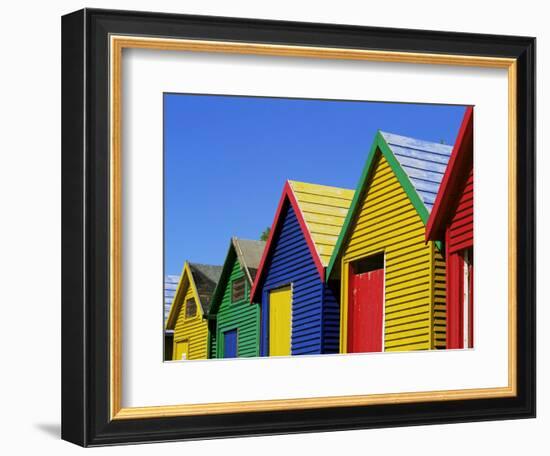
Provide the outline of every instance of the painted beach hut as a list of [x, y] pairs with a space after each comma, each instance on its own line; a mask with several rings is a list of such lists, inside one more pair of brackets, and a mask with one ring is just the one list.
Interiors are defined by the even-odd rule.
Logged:
[[186, 262], [184, 266], [166, 324], [166, 329], [174, 331], [173, 354], [172, 360], [193, 359], [207, 359], [209, 348], [209, 328], [207, 319], [209, 312], [210, 300], [221, 274], [221, 266], [217, 266]]
[[450, 160], [426, 227], [426, 239], [445, 241], [447, 316], [447, 348], [473, 348], [473, 273], [474, 269], [473, 242], [474, 200], [473, 165], [473, 111], [470, 106], [466, 111]]
[[374, 140], [351, 206], [327, 270], [329, 280], [341, 280], [341, 310], [340, 351], [344, 353], [433, 349], [445, 347], [445, 265], [440, 243], [425, 240], [425, 226], [432, 208], [452, 150], [452, 146], [424, 141], [379, 131]]
[[164, 295], [163, 324], [165, 329], [164, 332], [164, 360], [171, 360], [173, 353], [173, 339], [174, 331], [171, 329], [166, 329], [166, 322], [168, 318], [171, 306], [179, 280], [179, 276], [175, 275], [166, 275], [164, 282]]
[[250, 357], [259, 356], [260, 312], [259, 306], [250, 303], [250, 292], [261, 258], [265, 245], [264, 241], [240, 239], [233, 237], [230, 243], [220, 278], [211, 300], [209, 316], [211, 327], [211, 358], [220, 358]]
[[325, 282], [325, 271], [354, 194], [353, 190], [287, 180], [281, 197], [251, 293], [251, 301], [261, 305], [261, 329], [260, 352], [261, 356], [282, 356], [306, 354], [337, 353], [339, 336], [339, 307], [336, 294]]

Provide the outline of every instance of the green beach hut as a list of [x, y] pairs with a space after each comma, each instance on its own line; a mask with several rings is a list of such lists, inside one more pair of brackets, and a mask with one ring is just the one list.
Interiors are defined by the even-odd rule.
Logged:
[[262, 241], [239, 239], [234, 236], [231, 240], [220, 278], [213, 295], [210, 306], [209, 319], [211, 339], [211, 358], [221, 358], [252, 357], [259, 356], [260, 306], [250, 302], [250, 291], [266, 243]]

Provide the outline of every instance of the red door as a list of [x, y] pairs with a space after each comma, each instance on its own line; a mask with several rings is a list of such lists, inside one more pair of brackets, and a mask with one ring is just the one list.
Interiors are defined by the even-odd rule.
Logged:
[[381, 352], [383, 339], [383, 313], [384, 291], [384, 268], [375, 269], [360, 273], [354, 272], [354, 268], [350, 266], [350, 278], [348, 316], [348, 353]]
[[453, 252], [448, 254], [447, 265], [447, 349], [452, 349], [473, 348], [474, 338], [474, 333], [473, 328], [474, 320], [473, 316], [474, 310], [474, 285], [473, 278], [474, 274], [473, 253], [473, 248]]

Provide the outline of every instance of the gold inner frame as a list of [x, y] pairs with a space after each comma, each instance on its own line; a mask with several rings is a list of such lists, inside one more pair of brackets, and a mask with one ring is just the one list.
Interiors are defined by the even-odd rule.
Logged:
[[[288, 410], [382, 404], [510, 397], [517, 395], [516, 351], [517, 347], [516, 322], [517, 310], [516, 269], [517, 265], [516, 240], [517, 236], [516, 217], [516, 177], [517, 63], [515, 59], [472, 56], [398, 52], [247, 43], [123, 36], [111, 35], [110, 40], [110, 264], [110, 402], [111, 419], [151, 418], [262, 411]], [[509, 276], [508, 299], [508, 387], [380, 394], [268, 400], [122, 408], [121, 402], [121, 339], [122, 271], [121, 242], [122, 228], [121, 137], [122, 51], [129, 48], [142, 49], [281, 56], [324, 59], [355, 60], [495, 68], [508, 69], [508, 181], [509, 185], [508, 204], [508, 272]]]

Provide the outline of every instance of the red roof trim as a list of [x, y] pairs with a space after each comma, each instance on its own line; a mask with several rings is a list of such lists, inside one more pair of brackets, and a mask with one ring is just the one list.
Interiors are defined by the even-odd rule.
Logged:
[[291, 204], [295, 212], [300, 226], [322, 280], [324, 281], [325, 270], [310, 233], [305, 222], [304, 218], [293, 191], [288, 181], [284, 185], [283, 190], [270, 231], [255, 278], [250, 294], [250, 301], [254, 302], [261, 281], [264, 274], [267, 260], [269, 256], [276, 232], [281, 221], [281, 214], [285, 205], [285, 201]]
[[454, 146], [433, 207], [426, 225], [425, 236], [426, 240], [443, 240], [445, 225], [451, 214], [453, 199], [459, 190], [463, 175], [466, 167], [473, 166], [473, 148], [467, 149], [473, 140], [473, 107], [467, 107]]
[[289, 191], [288, 195], [296, 214], [298, 221], [300, 225], [314, 261], [320, 275], [321, 280], [324, 281], [325, 277], [325, 268], [323, 264], [314, 242], [312, 238], [295, 195], [290, 185], [289, 186]]

